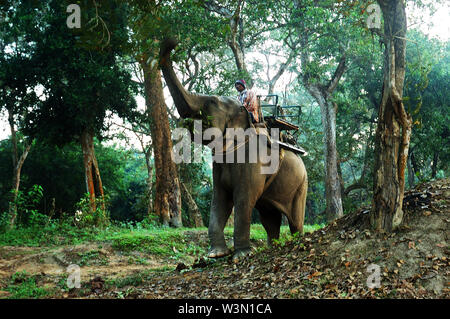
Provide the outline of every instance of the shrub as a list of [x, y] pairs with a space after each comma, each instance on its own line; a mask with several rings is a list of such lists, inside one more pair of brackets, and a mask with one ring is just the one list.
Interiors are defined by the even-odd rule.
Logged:
[[76, 205], [77, 210], [74, 217], [74, 222], [77, 226], [81, 227], [94, 226], [99, 226], [101, 227], [109, 225], [109, 213], [108, 209], [109, 203], [109, 196], [105, 194], [103, 198], [96, 198], [95, 203], [96, 209], [92, 212], [89, 193], [85, 193], [85, 194]]
[[[16, 212], [17, 217], [14, 226], [30, 227], [41, 226], [47, 222], [48, 218], [46, 215], [39, 212], [39, 205], [43, 197], [43, 188], [39, 185], [34, 185], [27, 191], [23, 191], [19, 190], [15, 197], [15, 201], [10, 205], [14, 205]], [[9, 226], [9, 221], [11, 217], [8, 213], [4, 212], [0, 219], [0, 228], [4, 228]], [[13, 189], [11, 192], [15, 192]]]

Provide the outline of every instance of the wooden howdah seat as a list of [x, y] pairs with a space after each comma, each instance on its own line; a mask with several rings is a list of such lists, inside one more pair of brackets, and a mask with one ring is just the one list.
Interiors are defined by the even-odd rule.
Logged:
[[[278, 143], [281, 148], [287, 149], [303, 156], [307, 155], [307, 152], [297, 144], [296, 139], [294, 135], [299, 132], [299, 127], [296, 125], [286, 120], [286, 119], [297, 118], [297, 122], [299, 122], [301, 111], [301, 105], [278, 106], [278, 95], [274, 94], [270, 94], [268, 95], [258, 95], [259, 113], [259, 117], [268, 129], [277, 128], [281, 131], [286, 131], [284, 132], [280, 132], [279, 140], [272, 140], [272, 142]], [[295, 131], [292, 135], [291, 131]]]

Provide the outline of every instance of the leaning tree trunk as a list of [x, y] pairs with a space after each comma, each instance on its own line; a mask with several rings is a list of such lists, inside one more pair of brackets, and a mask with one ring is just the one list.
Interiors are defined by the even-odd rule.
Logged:
[[[303, 72], [302, 79], [304, 86], [320, 106], [322, 125], [324, 133], [325, 171], [326, 216], [329, 221], [343, 216], [342, 197], [341, 186], [338, 171], [338, 162], [336, 144], [336, 121], [337, 105], [333, 103], [331, 97], [340, 80], [347, 69], [346, 62], [346, 51], [342, 52], [342, 55], [331, 79], [325, 84], [320, 83], [318, 75], [310, 71], [310, 63], [311, 55], [309, 52], [309, 35], [303, 28], [299, 28], [301, 52], [300, 53], [301, 63]], [[299, 2], [294, 5], [299, 6]]]
[[28, 155], [32, 143], [26, 144], [19, 159], [18, 155], [17, 136], [14, 121], [13, 115], [12, 111], [8, 110], [8, 119], [10, 126], [11, 132], [12, 152], [13, 170], [12, 187], [11, 196], [9, 204], [9, 226], [12, 228], [15, 224], [17, 216], [17, 206], [16, 202], [20, 185], [21, 175], [21, 170], [26, 159]]
[[385, 231], [389, 232], [399, 226], [403, 218], [402, 204], [404, 195], [405, 179], [405, 169], [407, 165], [408, 152], [412, 125], [411, 116], [405, 111], [402, 99], [405, 74], [406, 38], [406, 28], [407, 30], [405, 7], [403, 0], [378, 0], [383, 13], [384, 21], [384, 41], [385, 45], [384, 60], [384, 79], [381, 103], [379, 109], [378, 124], [376, 134], [374, 176], [374, 187], [373, 206], [371, 214], [371, 223], [379, 231]]
[[229, 28], [230, 34], [227, 40], [228, 44], [232, 51], [234, 56], [237, 69], [246, 79], [248, 88], [252, 88], [254, 84], [254, 81], [251, 75], [248, 71], [245, 61], [244, 42], [244, 30], [243, 21], [241, 15], [242, 9], [244, 4], [244, 0], [237, 0], [235, 3], [236, 7], [235, 12], [219, 4], [215, 1], [204, 1], [203, 4], [206, 9], [210, 11], [218, 14], [229, 21]]
[[145, 56], [139, 61], [144, 75], [145, 96], [147, 112], [150, 123], [150, 128], [154, 155], [155, 177], [155, 188], [156, 192], [153, 207], [154, 211], [160, 216], [163, 224], [178, 227], [182, 227], [181, 210], [181, 193], [177, 171], [171, 156], [172, 146], [171, 134], [166, 106], [164, 99], [161, 75], [158, 67], [158, 63], [149, 63], [149, 57]]
[[91, 213], [95, 212], [97, 208], [96, 205], [96, 198], [98, 197], [102, 198], [102, 210], [105, 211], [104, 195], [102, 183], [99, 169], [97, 160], [95, 155], [94, 144], [94, 135], [91, 129], [86, 128], [82, 133], [81, 139], [81, 143], [83, 155], [83, 159], [85, 175], [85, 180], [87, 193], [89, 193], [90, 207]]
[[14, 226], [16, 218], [17, 218], [17, 207], [16, 203], [20, 184], [21, 175], [21, 171], [22, 167], [31, 147], [31, 144], [27, 145], [26, 145], [24, 150], [22, 154], [14, 167], [13, 173], [12, 188], [12, 196], [9, 208], [10, 212], [10, 226]]
[[200, 211], [196, 203], [192, 197], [186, 186], [182, 181], [180, 184], [183, 196], [186, 206], [187, 204], [189, 217], [190, 225], [188, 226], [197, 228], [198, 227], [203, 227], [204, 225]]

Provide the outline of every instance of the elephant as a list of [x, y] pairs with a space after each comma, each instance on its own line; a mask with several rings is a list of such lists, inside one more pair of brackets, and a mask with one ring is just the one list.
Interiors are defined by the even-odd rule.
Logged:
[[[308, 182], [306, 168], [301, 158], [289, 150], [283, 150], [283, 155], [278, 167], [273, 174], [261, 174], [262, 161], [258, 158], [256, 162], [246, 161], [242, 163], [221, 163], [213, 161], [213, 194], [211, 204], [208, 231], [210, 246], [208, 253], [208, 258], [216, 258], [231, 255], [234, 262], [238, 262], [240, 258], [246, 256], [251, 252], [250, 237], [251, 214], [254, 207], [259, 211], [261, 222], [266, 232], [269, 246], [274, 239], [279, 238], [283, 213], [287, 218], [291, 233], [302, 233], [303, 229]], [[206, 116], [209, 120], [208, 126], [216, 128], [225, 135], [230, 128], [237, 128], [248, 129], [252, 124], [249, 120], [248, 113], [236, 98], [192, 93], [185, 89], [177, 77], [173, 69], [171, 57], [171, 52], [177, 45], [177, 39], [167, 39], [161, 42], [159, 61], [164, 78], [179, 114], [183, 118], [200, 119]], [[224, 235], [224, 228], [231, 214], [234, 206], [234, 252], [227, 247]]]

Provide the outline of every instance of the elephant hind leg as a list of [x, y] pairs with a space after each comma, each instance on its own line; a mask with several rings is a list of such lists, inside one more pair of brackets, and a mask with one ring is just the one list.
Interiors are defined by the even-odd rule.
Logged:
[[299, 188], [294, 198], [291, 213], [289, 218], [288, 218], [291, 234], [294, 234], [298, 232], [301, 234], [303, 233], [303, 229], [305, 212], [306, 205], [307, 185], [306, 180]]
[[278, 210], [274, 209], [269, 211], [265, 210], [260, 210], [260, 216], [261, 222], [267, 233], [268, 239], [268, 243], [271, 247], [272, 243], [273, 238], [274, 239], [278, 239], [280, 234], [280, 228], [282, 219], [282, 215]]

